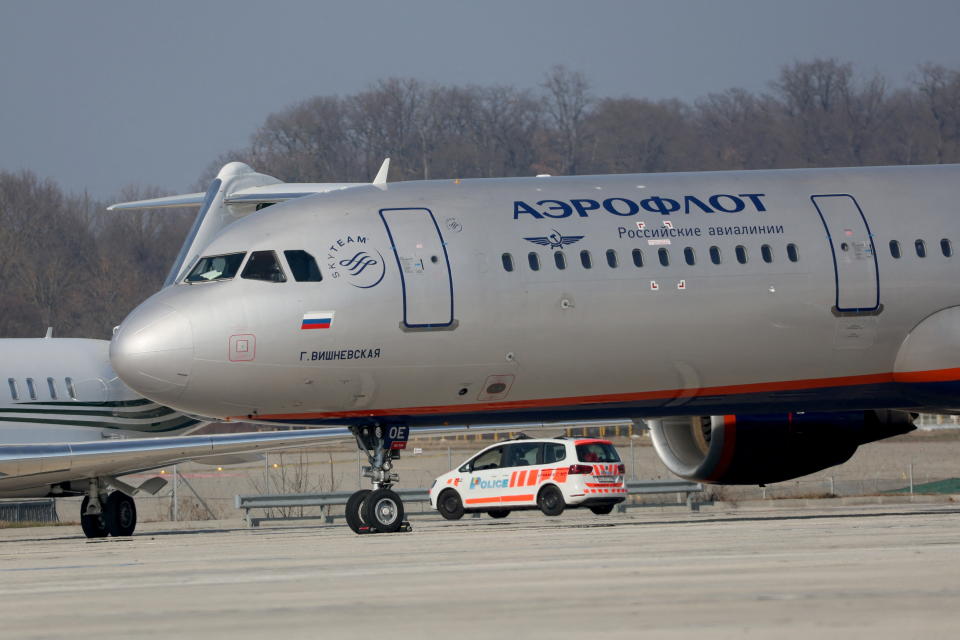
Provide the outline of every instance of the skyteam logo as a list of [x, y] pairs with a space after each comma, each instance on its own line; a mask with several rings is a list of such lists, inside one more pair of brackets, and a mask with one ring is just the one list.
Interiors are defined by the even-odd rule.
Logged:
[[551, 235], [540, 237], [525, 237], [524, 239], [530, 242], [538, 245], [545, 246], [551, 249], [561, 249], [565, 246], [575, 243], [584, 238], [583, 235], [564, 236], [558, 231], [553, 229]]
[[372, 247], [367, 247], [367, 238], [363, 236], [346, 236], [335, 241], [328, 249], [327, 262], [327, 267], [333, 278], [345, 277], [352, 286], [363, 289], [372, 288], [381, 282], [385, 275], [385, 262], [381, 253]]

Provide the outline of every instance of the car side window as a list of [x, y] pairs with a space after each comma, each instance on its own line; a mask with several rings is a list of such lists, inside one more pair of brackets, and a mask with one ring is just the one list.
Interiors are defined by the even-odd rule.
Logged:
[[562, 443], [546, 443], [544, 447], [543, 464], [550, 464], [562, 461], [566, 458], [566, 446]]
[[504, 446], [499, 446], [482, 453], [474, 459], [470, 466], [472, 471], [478, 471], [490, 469], [496, 469], [501, 467], [502, 459], [502, 455], [504, 450]]
[[539, 460], [540, 454], [540, 443], [517, 442], [509, 445], [506, 449], [504, 467], [525, 466], [540, 464]]

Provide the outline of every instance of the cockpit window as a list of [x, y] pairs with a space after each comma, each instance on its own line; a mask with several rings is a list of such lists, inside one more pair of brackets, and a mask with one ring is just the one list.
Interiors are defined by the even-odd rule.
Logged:
[[184, 281], [189, 283], [231, 279], [235, 276], [246, 254], [242, 252], [230, 254], [202, 257]]
[[309, 281], [307, 282], [322, 281], [322, 275], [316, 261], [312, 255], [305, 251], [301, 250], [285, 250], [284, 254], [293, 276], [296, 281], [300, 282]]
[[276, 251], [258, 251], [252, 253], [241, 275], [241, 278], [267, 281], [272, 282], [285, 282], [286, 278], [277, 258]]

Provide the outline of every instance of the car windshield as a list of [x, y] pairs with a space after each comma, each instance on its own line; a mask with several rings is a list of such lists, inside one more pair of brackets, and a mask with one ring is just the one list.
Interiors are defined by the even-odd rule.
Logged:
[[245, 256], [245, 252], [202, 257], [184, 280], [189, 283], [204, 282], [232, 279], [236, 274]]
[[593, 463], [616, 463], [620, 462], [620, 458], [616, 450], [613, 445], [607, 442], [591, 442], [576, 445], [577, 456], [580, 462]]

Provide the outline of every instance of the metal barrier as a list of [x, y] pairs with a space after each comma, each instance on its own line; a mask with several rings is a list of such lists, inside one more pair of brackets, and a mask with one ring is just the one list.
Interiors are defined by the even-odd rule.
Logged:
[[[343, 491], [315, 494], [257, 495], [235, 495], [235, 508], [244, 511], [244, 518], [249, 527], [257, 527], [261, 522], [281, 520], [314, 520], [322, 518], [329, 524], [339, 517], [343, 517], [343, 513], [335, 514], [300, 516], [278, 515], [271, 514], [261, 517], [255, 517], [250, 514], [252, 509], [280, 509], [289, 508], [341, 506], [346, 504], [353, 491]], [[698, 511], [702, 503], [695, 500], [693, 495], [702, 491], [702, 484], [676, 480], [678, 481], [627, 481], [628, 495], [644, 495], [677, 493], [679, 499], [681, 495], [685, 495], [685, 504], [693, 511]], [[405, 504], [429, 502], [429, 494], [427, 489], [395, 489]], [[623, 503], [618, 504], [618, 511], [623, 512], [628, 508], [644, 505]], [[430, 509], [419, 512], [406, 512], [407, 516], [422, 514], [440, 515]], [[473, 517], [480, 517], [481, 513], [474, 513]]]
[[23, 523], [55, 523], [59, 521], [56, 509], [56, 499], [45, 499], [10, 501], [0, 501], [0, 521]]

